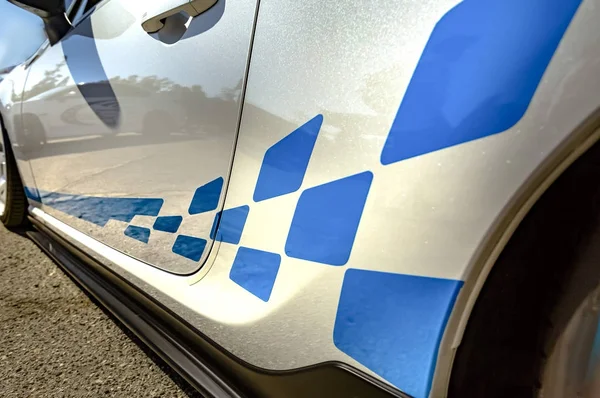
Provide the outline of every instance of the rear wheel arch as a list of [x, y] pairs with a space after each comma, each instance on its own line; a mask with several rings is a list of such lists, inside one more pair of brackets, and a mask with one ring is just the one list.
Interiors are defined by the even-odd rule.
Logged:
[[452, 312], [439, 350], [436, 370], [431, 392], [431, 396], [445, 396], [452, 374], [456, 351], [459, 346], [483, 287], [499, 259], [513, 240], [519, 239], [518, 233], [520, 226], [540, 205], [541, 199], [546, 197], [548, 192], [555, 186], [563, 175], [568, 174], [578, 160], [593, 149], [600, 154], [600, 109], [589, 118], [560, 145], [533, 174], [530, 179], [507, 206], [502, 214], [488, 232], [477, 254], [468, 266], [469, 271], [465, 279], [465, 283]]

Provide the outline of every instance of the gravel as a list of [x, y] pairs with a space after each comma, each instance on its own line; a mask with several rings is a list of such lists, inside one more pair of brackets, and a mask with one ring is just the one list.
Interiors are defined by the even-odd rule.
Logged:
[[112, 317], [100, 308], [52, 261], [31, 241], [25, 237], [7, 230], [0, 225], [0, 397], [181, 397], [200, 397], [197, 393], [169, 367]]

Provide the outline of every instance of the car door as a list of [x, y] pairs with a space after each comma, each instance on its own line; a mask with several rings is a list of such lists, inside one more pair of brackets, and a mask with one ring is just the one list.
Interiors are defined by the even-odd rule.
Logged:
[[209, 10], [194, 18], [179, 13], [164, 20], [164, 29], [148, 34], [141, 25], [162, 0], [106, 0], [99, 2], [82, 2], [72, 30], [57, 44], [46, 48], [30, 66], [22, 103], [22, 122], [29, 140], [24, 144], [36, 185], [26, 190], [32, 200], [45, 211], [67, 224], [112, 247], [157, 267], [180, 274], [195, 272], [206, 259], [212, 245], [211, 230], [216, 224], [230, 170], [241, 108], [242, 95], [256, 8], [256, 0], [219, 0]]

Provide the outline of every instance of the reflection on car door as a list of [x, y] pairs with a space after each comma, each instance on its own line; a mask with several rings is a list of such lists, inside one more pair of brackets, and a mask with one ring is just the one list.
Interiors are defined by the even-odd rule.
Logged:
[[141, 19], [147, 7], [146, 0], [105, 0], [89, 15], [84, 17], [60, 43], [49, 48], [31, 65], [23, 97], [22, 118], [27, 137], [34, 137], [23, 143], [37, 186], [27, 192], [44, 210], [71, 226], [115, 248], [158, 267], [177, 273], [189, 273], [198, 269], [208, 255], [212, 243], [210, 232], [222, 202], [231, 164], [241, 105], [241, 91], [245, 77], [256, 4], [254, 0], [219, 0], [210, 10], [191, 20], [182, 15], [185, 33], [178, 39], [161, 32], [149, 34], [141, 28]]

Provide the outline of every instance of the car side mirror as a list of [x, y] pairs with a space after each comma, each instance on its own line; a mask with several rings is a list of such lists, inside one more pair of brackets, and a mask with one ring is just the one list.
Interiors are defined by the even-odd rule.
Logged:
[[45, 30], [51, 45], [56, 43], [70, 30], [71, 25], [65, 13], [64, 2], [63, 0], [7, 0], [11, 3], [42, 18], [45, 28]]

